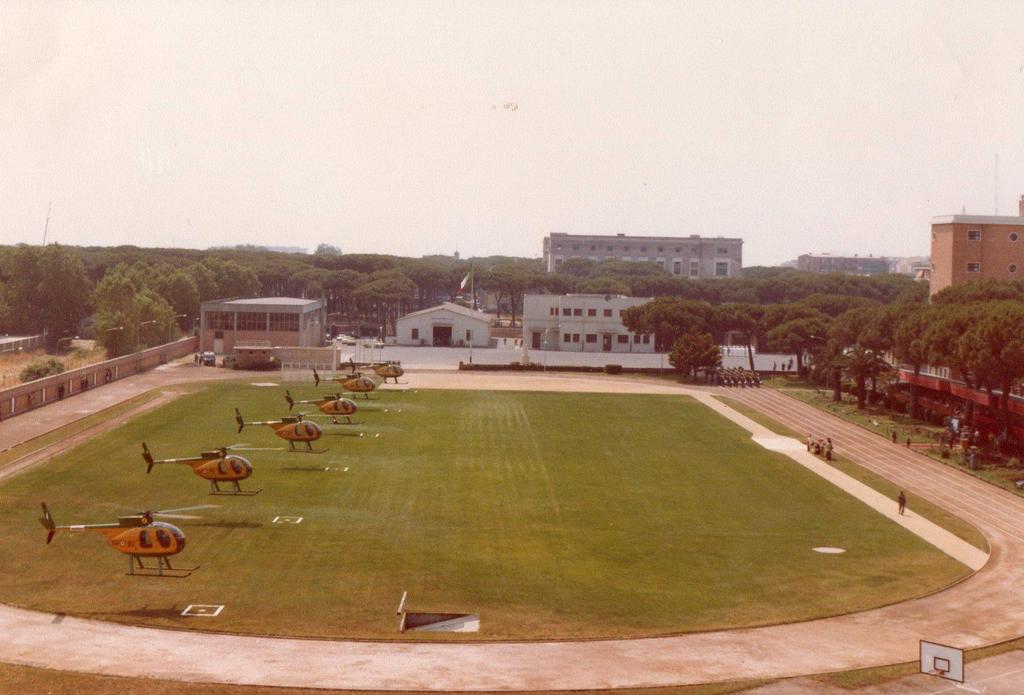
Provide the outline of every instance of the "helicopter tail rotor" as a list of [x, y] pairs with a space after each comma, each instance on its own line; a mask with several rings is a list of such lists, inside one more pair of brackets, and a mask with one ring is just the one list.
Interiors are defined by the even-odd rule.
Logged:
[[46, 543], [49, 544], [55, 535], [56, 527], [55, 523], [46, 504], [41, 502], [41, 504], [43, 515], [39, 520], [43, 527], [48, 531], [47, 536]]
[[290, 391], [286, 390], [285, 400], [288, 402], [289, 406], [289, 411], [291, 411], [295, 403], [290, 393]]
[[236, 421], [238, 424], [238, 433], [242, 432], [246, 423], [244, 421], [242, 417], [238, 408], [235, 408], [236, 417]]
[[149, 474], [154, 466], [154, 460], [145, 442], [142, 443], [143, 451], [142, 456], [147, 464], [147, 468], [146, 472]]

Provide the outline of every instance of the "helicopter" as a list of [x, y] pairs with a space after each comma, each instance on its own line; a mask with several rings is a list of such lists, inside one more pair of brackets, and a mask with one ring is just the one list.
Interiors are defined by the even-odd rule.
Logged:
[[326, 415], [330, 415], [332, 424], [340, 424], [337, 418], [340, 416], [346, 418], [346, 424], [353, 424], [350, 416], [354, 414], [357, 410], [356, 404], [352, 401], [348, 399], [342, 398], [340, 394], [327, 395], [321, 398], [316, 399], [295, 401], [291, 396], [290, 391], [286, 390], [285, 398], [289, 405], [289, 412], [295, 404], [316, 404], [319, 410]]
[[[349, 392], [356, 394], [363, 394], [364, 398], [369, 399], [369, 392], [376, 390], [378, 383], [372, 378], [368, 377], [357, 372], [347, 376], [334, 377], [332, 380], [337, 382]], [[314, 367], [313, 372], [315, 385], [318, 386], [321, 380], [317, 371]]]
[[[168, 558], [181, 552], [185, 546], [185, 534], [178, 528], [168, 523], [153, 520], [158, 516], [169, 518], [188, 519], [201, 518], [193, 515], [183, 515], [176, 512], [215, 507], [217, 505], [204, 505], [160, 511], [145, 511], [131, 515], [119, 517], [117, 522], [102, 524], [74, 525], [56, 525], [46, 504], [42, 503], [43, 516], [39, 520], [47, 532], [46, 544], [50, 543], [58, 530], [74, 532], [96, 532], [102, 534], [112, 548], [129, 556], [129, 575], [183, 578], [188, 576], [199, 567], [173, 569]], [[156, 557], [156, 567], [148, 566], [143, 563], [143, 557]]]
[[[373, 371], [376, 376], [382, 377], [385, 384], [389, 378], [394, 378], [396, 385], [398, 382], [398, 377], [404, 375], [404, 371], [399, 362], [385, 362], [383, 363], [369, 363], [364, 365]], [[357, 375], [357, 366], [351, 358], [349, 361], [350, 375]]]
[[[211, 494], [252, 496], [258, 494], [262, 490], [244, 491], [240, 488], [239, 481], [251, 477], [253, 470], [252, 465], [245, 457], [227, 453], [231, 447], [220, 447], [211, 451], [206, 451], [192, 457], [175, 459], [155, 460], [143, 441], [143, 458], [147, 465], [147, 474], [151, 472], [155, 464], [167, 464], [176, 463], [189, 465], [195, 474], [209, 481]], [[230, 482], [233, 487], [233, 491], [222, 491], [219, 486], [219, 482]]]
[[316, 423], [304, 420], [302, 414], [271, 421], [245, 422], [238, 408], [235, 409], [238, 432], [241, 433], [246, 425], [268, 425], [274, 430], [276, 435], [288, 441], [290, 451], [297, 451], [294, 446], [296, 441], [305, 442], [308, 452], [314, 453], [311, 442], [319, 439], [322, 435], [322, 430]]

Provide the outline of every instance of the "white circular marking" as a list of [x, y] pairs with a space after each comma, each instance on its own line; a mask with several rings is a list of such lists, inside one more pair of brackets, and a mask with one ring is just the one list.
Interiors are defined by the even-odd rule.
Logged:
[[846, 552], [844, 548], [822, 546], [824, 547], [814, 547], [813, 551], [824, 554], [841, 554]]

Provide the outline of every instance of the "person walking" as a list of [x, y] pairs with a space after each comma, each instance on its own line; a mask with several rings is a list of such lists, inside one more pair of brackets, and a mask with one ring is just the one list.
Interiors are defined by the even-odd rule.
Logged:
[[897, 433], [895, 429], [893, 429], [891, 434], [892, 442], [892, 443], [896, 444], [897, 442]]
[[904, 515], [906, 504], [906, 497], [903, 491], [901, 490], [897, 499], [898, 503], [898, 511], [899, 515]]

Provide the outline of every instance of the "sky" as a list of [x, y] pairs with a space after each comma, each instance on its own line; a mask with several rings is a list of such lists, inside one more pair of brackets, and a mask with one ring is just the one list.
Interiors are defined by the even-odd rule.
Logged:
[[931, 217], [961, 212], [1015, 214], [1024, 186], [1024, 2], [729, 2], [429, 2], [274, 2], [211, 0], [200, 2], [60, 2], [0, 0], [0, 244], [52, 242], [67, 244], [205, 247], [248, 243], [313, 248], [325, 242], [348, 252], [540, 256], [543, 237], [551, 232], [743, 237], [745, 265], [775, 265], [805, 253], [927, 255]]

